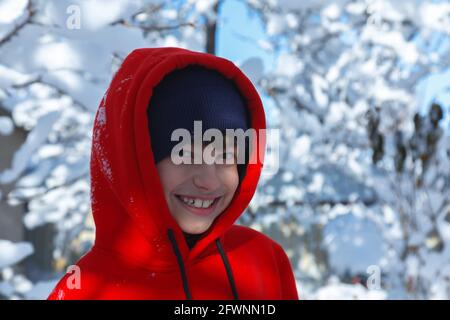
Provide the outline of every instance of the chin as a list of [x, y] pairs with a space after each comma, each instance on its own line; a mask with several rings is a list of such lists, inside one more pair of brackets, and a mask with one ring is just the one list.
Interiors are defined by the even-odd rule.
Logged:
[[187, 233], [194, 234], [199, 234], [204, 232], [208, 230], [211, 225], [211, 223], [207, 223], [199, 225], [193, 226], [190, 224], [187, 226], [180, 224], [182, 230]]

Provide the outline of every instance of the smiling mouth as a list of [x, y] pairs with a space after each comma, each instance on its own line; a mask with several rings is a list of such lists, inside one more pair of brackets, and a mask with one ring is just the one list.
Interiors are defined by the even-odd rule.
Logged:
[[194, 208], [201, 209], [207, 209], [213, 206], [217, 202], [220, 197], [213, 198], [209, 199], [195, 198], [197, 197], [179, 195], [175, 195], [180, 201], [189, 206]]
[[176, 195], [174, 196], [178, 199], [185, 209], [194, 214], [204, 216], [208, 215], [213, 212], [222, 196], [210, 199], [205, 199], [197, 198], [190, 196]]

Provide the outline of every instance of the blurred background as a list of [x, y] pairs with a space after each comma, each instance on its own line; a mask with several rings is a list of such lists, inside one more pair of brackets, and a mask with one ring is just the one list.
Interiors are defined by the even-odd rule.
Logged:
[[177, 1], [113, 0], [0, 0], [0, 299], [44, 299], [68, 267], [92, 246], [95, 231], [90, 210], [89, 166], [93, 119], [99, 103], [113, 75], [126, 55], [135, 48], [173, 46], [210, 53], [232, 60], [249, 76], [263, 99], [269, 128], [280, 128], [279, 160], [277, 173], [263, 175], [251, 204], [238, 222], [264, 232], [282, 245], [290, 257], [302, 299], [450, 299], [450, 2], [435, 0], [331, 0], [191, 0]]

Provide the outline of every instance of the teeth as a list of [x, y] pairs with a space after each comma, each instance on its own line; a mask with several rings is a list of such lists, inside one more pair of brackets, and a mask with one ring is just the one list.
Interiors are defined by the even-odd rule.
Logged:
[[208, 208], [210, 205], [211, 207], [211, 205], [213, 201], [209, 200], [210, 201], [203, 201], [202, 206], [204, 208]]
[[199, 199], [195, 199], [194, 203], [194, 207], [202, 208], [202, 200]]
[[191, 206], [198, 208], [207, 208], [211, 206], [214, 201], [215, 200], [205, 200], [189, 198], [181, 197], [179, 198], [185, 203]]

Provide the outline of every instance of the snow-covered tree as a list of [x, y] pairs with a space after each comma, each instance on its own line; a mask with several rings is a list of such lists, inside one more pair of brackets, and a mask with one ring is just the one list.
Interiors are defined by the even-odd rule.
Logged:
[[[442, 106], [434, 103], [426, 113], [419, 109], [417, 86], [433, 72], [445, 70], [450, 64], [450, 4], [446, 1], [337, 0], [331, 1], [251, 1], [247, 4], [260, 15], [270, 40], [260, 42], [261, 47], [278, 52], [278, 64], [258, 81], [275, 102], [277, 118], [272, 125], [282, 128], [280, 171], [262, 186], [255, 206], [277, 216], [284, 213], [287, 228], [304, 240], [293, 249], [293, 257], [299, 259], [298, 276], [302, 280], [313, 279], [316, 286], [323, 284], [330, 274], [364, 273], [371, 264], [379, 266], [382, 272], [383, 288], [387, 290], [389, 298], [400, 297], [423, 298], [450, 296], [450, 223], [449, 128], [442, 128], [441, 120], [446, 112]], [[376, 231], [358, 232], [344, 228], [347, 224], [355, 225], [360, 218], [376, 227]], [[342, 215], [349, 215], [355, 218], [340, 224]], [[311, 263], [306, 265], [304, 258], [312, 256]], [[326, 255], [316, 248], [319, 241]], [[373, 241], [373, 232], [382, 236]]]
[[[7, 135], [20, 128], [28, 132], [25, 142], [15, 153], [10, 167], [0, 173], [0, 185], [13, 184], [14, 188], [11, 192], [2, 194], [1, 200], [13, 205], [26, 204], [27, 211], [24, 217], [25, 228], [32, 229], [45, 225], [54, 225], [54, 263], [57, 270], [63, 270], [89, 248], [93, 240], [93, 227], [90, 204], [89, 162], [94, 115], [100, 101], [113, 75], [126, 55], [134, 49], [141, 47], [178, 46], [204, 52], [207, 32], [197, 32], [206, 28], [204, 17], [210, 8], [195, 2], [172, 2], [149, 0], [116, 1], [6, 0], [0, 3], [0, 107], [5, 115], [0, 118], [1, 135]], [[8, 276], [0, 277], [0, 284], [12, 278], [13, 269], [10, 264], [4, 268]], [[14, 297], [14, 287], [9, 286], [5, 296]], [[0, 251], [0, 261], [5, 253]]]

